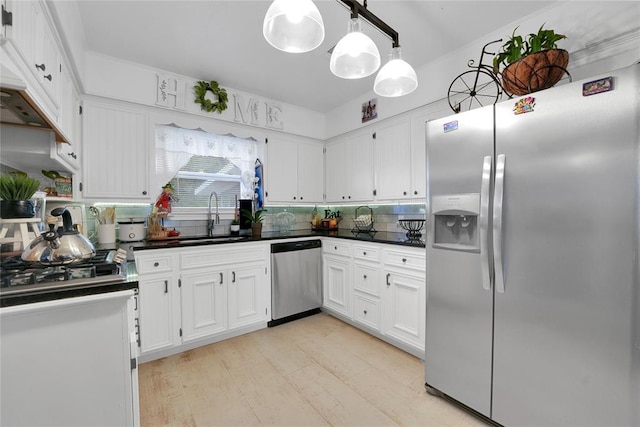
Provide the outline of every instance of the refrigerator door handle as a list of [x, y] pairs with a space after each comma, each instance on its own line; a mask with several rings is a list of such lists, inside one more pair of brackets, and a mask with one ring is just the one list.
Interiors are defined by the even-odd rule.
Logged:
[[503, 153], [497, 156], [495, 183], [493, 206], [493, 248], [495, 264], [495, 285], [497, 293], [505, 293], [505, 287], [503, 261], [503, 208], [504, 186], [506, 157]]
[[481, 187], [480, 202], [480, 216], [479, 220], [480, 224], [479, 229], [482, 282], [483, 289], [488, 291], [491, 290], [492, 283], [490, 258], [489, 249], [489, 219], [490, 193], [492, 166], [492, 156], [485, 156], [483, 162]]

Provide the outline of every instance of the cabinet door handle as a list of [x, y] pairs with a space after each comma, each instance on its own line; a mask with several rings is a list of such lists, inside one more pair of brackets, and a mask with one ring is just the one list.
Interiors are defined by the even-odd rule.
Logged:
[[406, 190], [405, 192], [404, 190], [403, 195], [405, 195], [406, 197], [407, 193]]
[[390, 273], [387, 273], [386, 276], [386, 285], [389, 286], [390, 286], [390, 280], [389, 282], [390, 277]]
[[365, 275], [363, 275], [363, 278], [365, 279], [368, 277]]
[[406, 263], [407, 259], [406, 258], [402, 258], [402, 262], [405, 263]]
[[147, 191], [145, 189], [143, 192], [142, 190], [142, 195], [147, 195]]
[[294, 195], [293, 200], [296, 200], [296, 196], [295, 197]]
[[365, 315], [367, 314], [367, 310], [365, 310], [363, 311]]
[[44, 72], [46, 69], [46, 68], [45, 64], [35, 64], [35, 67], [40, 70]]
[[303, 196], [300, 196], [300, 200], [303, 200]]
[[222, 286], [223, 282], [223, 274], [222, 272], [218, 273], [220, 274], [220, 283]]
[[235, 283], [236, 281], [236, 275], [235, 271], [232, 271], [232, 283]]
[[166, 293], [164, 294], [168, 293], [168, 280], [166, 280], [164, 281], [165, 287], [164, 293]]
[[154, 264], [154, 267], [158, 267], [159, 265], [159, 263], [158, 262], [154, 262], [153, 266]]
[[417, 195], [418, 193], [418, 191], [414, 191], [414, 195]]
[[49, 74], [44, 76], [43, 77], [51, 82], [52, 80], [52, 76], [53, 75]]
[[368, 254], [365, 252], [363, 252], [363, 255], [365, 256]]
[[334, 250], [337, 250], [337, 246], [334, 246]]

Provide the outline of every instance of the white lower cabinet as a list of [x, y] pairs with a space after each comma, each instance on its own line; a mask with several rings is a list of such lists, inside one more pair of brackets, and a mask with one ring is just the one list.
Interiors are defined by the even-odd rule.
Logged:
[[268, 244], [240, 243], [232, 244], [136, 251], [135, 256], [139, 277], [141, 354], [144, 362], [254, 330], [266, 327], [270, 312], [269, 248]]
[[162, 350], [172, 348], [180, 343], [179, 327], [180, 299], [180, 294], [178, 286], [179, 277], [177, 273], [177, 255], [164, 250], [160, 250], [136, 255], [136, 265], [139, 276], [139, 309], [140, 349], [141, 355]]
[[325, 241], [323, 245], [323, 306], [345, 316], [351, 317], [351, 263], [350, 244], [344, 242], [333, 238], [331, 241]]
[[354, 243], [339, 239], [326, 238], [323, 243], [324, 287], [324, 310], [370, 333], [419, 357], [424, 358], [426, 303], [426, 262], [423, 248], [414, 248], [388, 244]]
[[182, 300], [182, 342], [189, 342], [222, 332], [227, 329], [227, 288], [224, 283], [225, 271], [216, 269], [204, 269], [200, 271], [189, 271], [181, 274]]
[[231, 280], [227, 287], [228, 291], [228, 314], [229, 328], [233, 329], [265, 321], [268, 313], [267, 302], [265, 299], [265, 290], [270, 287], [270, 280], [266, 275], [266, 263], [261, 265], [237, 266], [230, 272]]
[[425, 280], [412, 274], [404, 274], [397, 271], [387, 271], [385, 277], [387, 285], [383, 299], [385, 316], [383, 333], [424, 351], [425, 329]]

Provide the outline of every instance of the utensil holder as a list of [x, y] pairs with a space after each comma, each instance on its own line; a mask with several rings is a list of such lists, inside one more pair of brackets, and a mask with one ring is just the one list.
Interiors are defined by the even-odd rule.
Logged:
[[115, 224], [97, 224], [97, 232], [98, 244], [111, 244], [116, 242]]

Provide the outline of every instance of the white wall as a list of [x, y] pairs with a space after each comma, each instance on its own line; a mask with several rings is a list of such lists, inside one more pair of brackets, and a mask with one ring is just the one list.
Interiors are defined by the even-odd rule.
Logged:
[[[372, 91], [327, 113], [326, 118], [327, 127], [326, 134], [328, 138], [365, 126], [361, 122], [361, 101], [377, 97], [378, 121], [447, 97], [448, 88], [455, 77], [466, 70], [467, 60], [474, 59], [477, 63], [483, 44], [502, 38], [506, 40], [519, 25], [518, 34], [527, 34], [537, 31], [541, 24], [569, 37], [559, 43], [559, 47], [567, 50], [570, 54], [569, 69], [575, 80], [629, 65], [640, 59], [640, 1], [613, 1], [609, 2], [581, 1], [569, 1], [556, 3], [538, 12], [489, 33], [484, 37], [471, 44], [440, 58], [436, 58], [429, 66], [417, 70], [419, 85], [415, 92], [400, 98], [387, 98], [379, 97]], [[574, 66], [573, 59], [574, 53], [580, 58]]]
[[[157, 96], [157, 74], [164, 74], [185, 81], [187, 92], [184, 104], [184, 110], [176, 110], [164, 107], [157, 107], [178, 113], [184, 112], [201, 116], [217, 121], [230, 122], [272, 131], [279, 131], [324, 140], [326, 124], [324, 115], [293, 105], [267, 99], [255, 94], [251, 94], [226, 87], [229, 100], [227, 109], [220, 114], [216, 112], [210, 113], [201, 110], [199, 104], [194, 103], [193, 87], [196, 83], [196, 78], [174, 74], [161, 70], [103, 55], [92, 52], [86, 52], [84, 56], [85, 69], [84, 86], [86, 94], [100, 96], [152, 106], [156, 104]], [[259, 99], [261, 107], [260, 112], [261, 120], [263, 124], [265, 103], [276, 105], [281, 108], [283, 125], [282, 129], [275, 129], [264, 126], [254, 126], [241, 120], [234, 110], [234, 94], [242, 97], [246, 103], [252, 98]]]
[[[478, 59], [482, 46], [489, 41], [508, 37], [517, 25], [520, 33], [534, 32], [543, 24], [567, 35], [568, 39], [561, 41], [559, 46], [571, 52], [569, 70], [575, 80], [584, 78], [628, 65], [640, 59], [640, 2], [636, 0], [599, 2], [595, 1], [561, 1], [499, 29], [487, 33], [485, 37], [435, 60], [426, 67], [418, 69], [419, 87], [413, 94], [399, 98], [386, 98], [378, 97], [371, 91], [331, 111], [324, 115], [292, 105], [280, 103], [285, 113], [283, 132], [324, 140], [363, 127], [361, 120], [361, 101], [367, 99], [378, 98], [378, 118], [369, 124], [415, 109], [446, 98], [449, 85], [456, 76], [466, 70], [468, 59]], [[88, 52], [81, 54], [84, 47], [76, 2], [53, 2], [56, 19], [62, 24], [72, 56], [87, 93], [149, 105], [155, 105], [156, 87], [156, 73], [163, 71]], [[191, 96], [187, 98], [185, 112], [225, 122], [234, 122], [234, 114], [231, 102], [233, 93], [241, 94], [247, 100], [260, 94], [248, 94], [227, 87], [230, 99], [229, 109], [221, 114], [201, 112]], [[188, 87], [192, 87], [197, 79], [185, 76], [176, 76], [189, 80]]]

